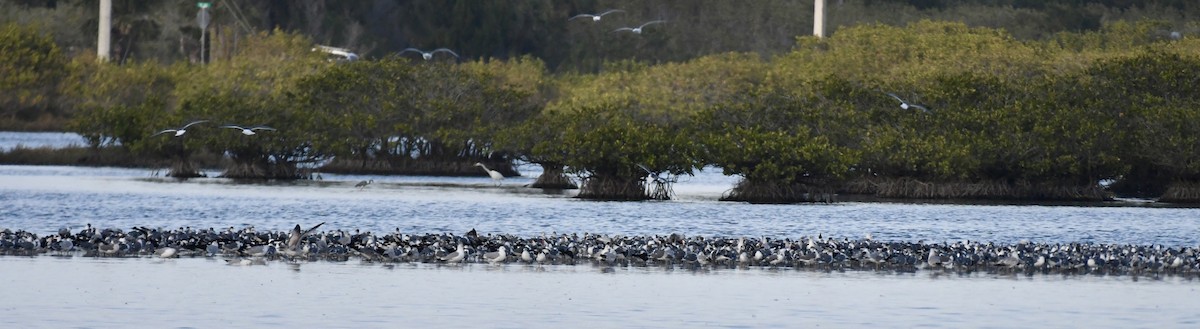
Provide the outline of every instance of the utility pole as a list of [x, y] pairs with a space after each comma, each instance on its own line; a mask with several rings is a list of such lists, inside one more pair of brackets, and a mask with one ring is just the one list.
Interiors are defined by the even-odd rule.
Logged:
[[206, 31], [210, 21], [210, 17], [207, 11], [211, 4], [208, 2], [198, 2], [197, 5], [200, 9], [197, 15], [197, 24], [201, 27], [202, 31], [200, 38], [200, 43], [201, 47], [200, 54], [200, 64], [207, 64], [206, 57]]
[[819, 38], [824, 38], [824, 20], [825, 12], [824, 8], [825, 4], [825, 0], [815, 0], [814, 11], [814, 21], [813, 34]]
[[107, 62], [110, 56], [111, 50], [112, 4], [112, 0], [100, 0], [99, 16], [98, 39], [97, 54], [99, 62]]

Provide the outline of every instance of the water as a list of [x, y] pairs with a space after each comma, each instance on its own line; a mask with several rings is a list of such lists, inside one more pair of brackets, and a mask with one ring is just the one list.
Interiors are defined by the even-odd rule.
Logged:
[[[407, 233], [463, 233], [474, 228], [482, 233], [505, 233], [529, 237], [547, 233], [590, 233], [640, 235], [680, 233], [685, 235], [771, 237], [825, 236], [858, 238], [871, 233], [876, 239], [906, 241], [951, 242], [964, 240], [1012, 243], [1020, 241], [1161, 244], [1169, 246], [1200, 246], [1200, 208], [928, 204], [849, 202], [834, 204], [760, 205], [716, 201], [734, 180], [709, 171], [676, 184], [676, 201], [600, 202], [574, 199], [573, 192], [547, 192], [523, 187], [539, 173], [526, 167], [526, 177], [508, 178], [498, 188], [486, 177], [326, 176], [324, 181], [248, 184], [217, 178], [178, 180], [151, 176], [153, 170], [40, 166], [0, 166], [0, 227], [19, 228], [46, 235], [64, 227], [77, 230], [87, 224], [127, 229], [134, 226], [169, 228], [190, 227], [217, 228], [254, 226], [259, 229], [280, 230], [327, 221], [325, 229], [356, 229], [382, 233], [398, 230]], [[373, 178], [376, 182], [361, 190], [353, 187], [356, 181]]]
[[[1192, 278], [1078, 275], [1025, 275], [862, 272], [830, 272], [761, 268], [690, 271], [631, 267], [498, 265], [367, 264], [359, 261], [292, 264], [276, 260], [264, 266], [228, 266], [222, 259], [105, 259], [43, 255], [36, 257], [0, 256], [1, 312], [11, 327], [113, 327], [129, 325], [155, 327], [567, 327], [946, 327], [1118, 327], [1195, 328], [1200, 322], [1195, 283]], [[831, 205], [755, 205], [716, 201], [736, 180], [710, 171], [680, 180], [673, 201], [598, 202], [573, 199], [573, 191], [547, 192], [522, 187], [539, 174], [536, 167], [522, 167], [525, 177], [508, 178], [498, 188], [486, 177], [431, 177], [324, 175], [324, 181], [247, 184], [216, 178], [177, 180], [154, 176], [166, 170], [43, 166], [0, 166], [0, 228], [23, 229], [45, 235], [67, 226], [74, 231], [89, 223], [101, 227], [246, 227], [278, 231], [327, 221], [323, 229], [418, 233], [504, 233], [530, 237], [544, 233], [667, 234], [767, 237], [827, 236], [857, 238], [869, 233], [879, 240], [919, 241], [1070, 242], [1200, 245], [1200, 209], [1153, 207], [1135, 203], [1075, 205], [977, 205], [844, 202]], [[352, 185], [368, 178], [376, 182], [361, 190]]]
[[82, 146], [87, 144], [85, 139], [81, 136], [75, 133], [53, 132], [14, 132], [0, 131], [0, 151], [7, 151], [19, 146], [27, 148], [39, 148], [43, 147], [56, 148], [61, 148], [73, 146]]
[[276, 262], [265, 266], [228, 266], [218, 259], [127, 259], [63, 258], [44, 256], [36, 258], [0, 257], [0, 275], [7, 291], [0, 304], [7, 325], [18, 327], [117, 327], [131, 325], [153, 327], [478, 327], [498, 328], [587, 327], [655, 328], [670, 327], [774, 328], [797, 327], [885, 327], [980, 328], [1043, 327], [1193, 328], [1200, 324], [1196, 295], [1198, 284], [1180, 279], [1149, 280], [1130, 277], [980, 276], [939, 276], [858, 272], [832, 273], [779, 270], [668, 271], [650, 268], [625, 268], [608, 271], [587, 265], [569, 266], [482, 265], [442, 266], [423, 264], [380, 265], [320, 262], [291, 265]]

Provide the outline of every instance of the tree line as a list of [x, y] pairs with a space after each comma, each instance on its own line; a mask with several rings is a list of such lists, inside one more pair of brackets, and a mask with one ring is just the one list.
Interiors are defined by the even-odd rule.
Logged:
[[[68, 59], [47, 34], [32, 28], [5, 25], [0, 40], [22, 51], [5, 52], [27, 66], [9, 68], [15, 72], [58, 72], [23, 76], [57, 87], [41, 92], [76, 110], [71, 127], [98, 147], [116, 145], [142, 155], [176, 159], [173, 175], [187, 176], [196, 172], [188, 157], [197, 152], [216, 152], [230, 158], [226, 177], [297, 179], [314, 167], [381, 172], [441, 174], [480, 172], [470, 165], [480, 161], [498, 169], [519, 160], [543, 165], [547, 185], [573, 183], [564, 177], [580, 177], [581, 197], [605, 199], [669, 198], [672, 179], [711, 166], [744, 178], [724, 198], [755, 202], [828, 201], [833, 194], [869, 194], [885, 197], [1101, 200], [1113, 194], [1149, 196], [1175, 201], [1195, 201], [1198, 172], [1195, 86], [1200, 75], [1197, 38], [1162, 38], [1155, 33], [1171, 25], [1165, 21], [1116, 22], [1096, 31], [1062, 33], [1049, 40], [1019, 40], [1006, 31], [951, 22], [921, 21], [902, 27], [874, 24], [845, 27], [829, 38], [799, 37], [790, 52], [767, 58], [752, 52], [725, 52], [677, 62], [607, 61], [600, 73], [552, 73], [545, 61], [531, 56], [504, 59], [426, 60], [396, 55], [361, 61], [332, 61], [312, 50], [314, 42], [306, 36], [279, 30], [245, 36], [228, 59], [201, 65], [149, 61], [102, 65], [86, 53]], [[268, 125], [278, 130], [247, 136], [219, 125]], [[178, 137], [154, 133], [197, 120], [209, 120]]]

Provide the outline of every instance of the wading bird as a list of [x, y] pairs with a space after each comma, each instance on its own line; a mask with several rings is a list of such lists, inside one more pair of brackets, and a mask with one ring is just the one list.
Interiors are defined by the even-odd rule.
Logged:
[[667, 21], [663, 20], [654, 20], [656, 21], [651, 21], [644, 23], [636, 28], [626, 27], [619, 28], [612, 31], [613, 32], [625, 31], [629, 31], [638, 34], [642, 33], [644, 27], [652, 24], [663, 23]]
[[580, 14], [572, 17], [568, 20], [573, 20], [577, 18], [591, 18], [595, 22], [600, 21], [602, 16], [612, 13], [621, 12], [625, 11], [618, 9], [611, 9], [598, 14]]
[[411, 52], [415, 52], [420, 53], [424, 60], [431, 60], [434, 54], [440, 52], [445, 52], [450, 54], [456, 58], [460, 57], [455, 52], [449, 49], [445, 48], [439, 48], [432, 51], [426, 52], [422, 50], [414, 48], [406, 48], [399, 53]]
[[166, 129], [158, 132], [152, 135], [151, 137], [159, 135], [170, 132], [174, 132], [174, 136], [177, 137], [184, 135], [189, 127], [201, 123], [208, 122], [208, 120], [200, 120], [189, 123], [186, 125], [177, 129]]
[[355, 186], [356, 188], [360, 189], [360, 190], [364, 188], [368, 185], [372, 183], [373, 183], [373, 179], [369, 179], [371, 180], [366, 180], [358, 182]]
[[266, 126], [243, 127], [235, 125], [227, 125], [219, 127], [222, 128], [239, 129], [243, 135], [253, 135], [257, 134], [253, 131], [258, 130], [274, 131], [277, 129]]
[[487, 168], [484, 164], [480, 163], [476, 163], [475, 166], [482, 167], [496, 184], [497, 186], [501, 184], [501, 181], [505, 178], [500, 172]]

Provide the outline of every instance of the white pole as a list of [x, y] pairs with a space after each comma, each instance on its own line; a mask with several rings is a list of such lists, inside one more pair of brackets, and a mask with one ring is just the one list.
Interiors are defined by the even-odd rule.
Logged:
[[820, 38], [824, 37], [824, 20], [825, 12], [824, 10], [825, 0], [815, 0], [814, 11], [814, 21], [813, 34]]
[[111, 45], [112, 0], [101, 0], [100, 5], [97, 54], [99, 62], [105, 62], [110, 59]]

